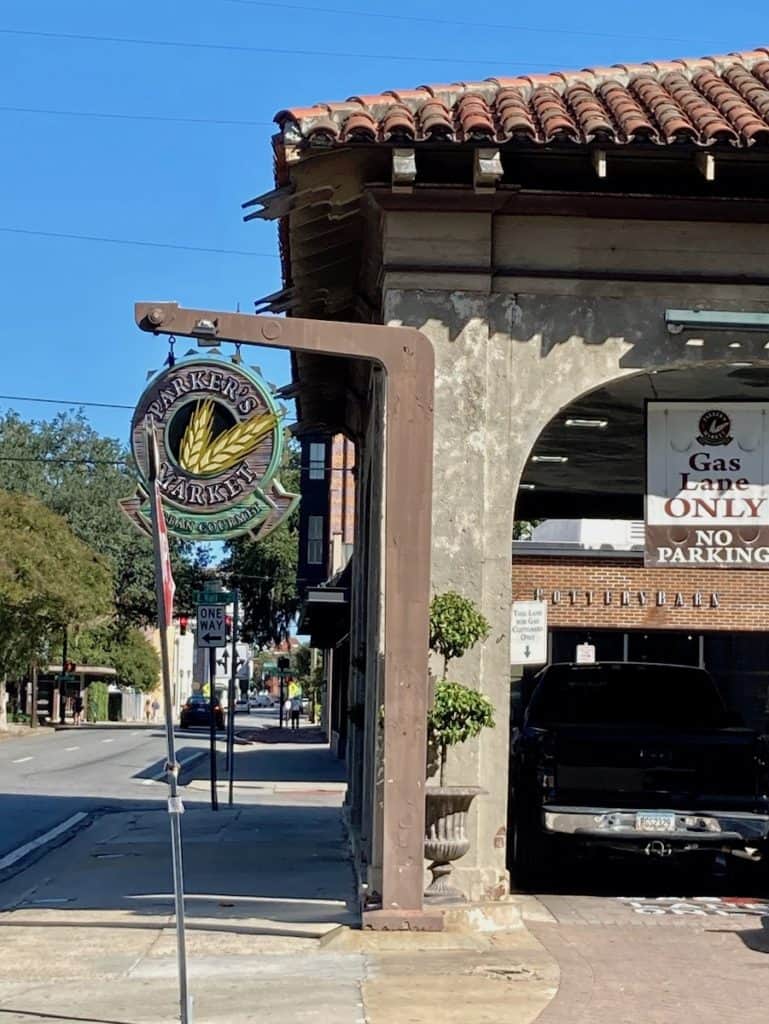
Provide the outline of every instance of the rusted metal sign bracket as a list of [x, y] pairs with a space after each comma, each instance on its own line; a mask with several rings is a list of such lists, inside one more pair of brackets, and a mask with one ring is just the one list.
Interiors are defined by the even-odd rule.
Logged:
[[427, 660], [429, 622], [432, 496], [434, 363], [432, 344], [415, 328], [364, 325], [295, 318], [280, 318], [182, 308], [175, 303], [136, 303], [135, 316], [139, 328], [157, 334], [196, 337], [203, 346], [225, 341], [369, 361], [378, 364], [386, 374], [385, 441], [384, 744], [383, 873], [382, 910], [371, 914], [367, 924], [378, 927], [408, 926], [435, 928], [435, 917], [422, 912], [426, 750]]

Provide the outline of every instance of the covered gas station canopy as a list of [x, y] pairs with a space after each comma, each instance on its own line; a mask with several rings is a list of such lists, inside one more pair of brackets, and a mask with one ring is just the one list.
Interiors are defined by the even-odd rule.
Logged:
[[759, 400], [769, 398], [769, 367], [737, 362], [639, 374], [622, 378], [590, 393], [561, 410], [540, 435], [531, 452], [521, 482], [516, 508], [516, 519], [571, 518], [613, 518], [642, 519], [644, 514], [645, 450], [645, 404], [647, 400], [716, 402], [731, 400]]

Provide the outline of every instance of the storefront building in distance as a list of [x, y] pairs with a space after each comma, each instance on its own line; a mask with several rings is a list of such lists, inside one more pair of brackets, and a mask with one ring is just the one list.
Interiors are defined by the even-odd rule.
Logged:
[[[594, 646], [596, 660], [662, 662], [705, 667], [713, 674], [728, 706], [749, 725], [762, 728], [766, 720], [769, 677], [769, 574], [759, 569], [670, 568], [644, 567], [642, 523], [589, 520], [546, 521], [532, 531], [532, 539], [513, 542], [513, 600], [545, 601], [548, 619], [548, 658], [552, 661], [575, 662], [578, 644]], [[525, 699], [526, 681], [534, 672], [526, 670], [523, 687]]]

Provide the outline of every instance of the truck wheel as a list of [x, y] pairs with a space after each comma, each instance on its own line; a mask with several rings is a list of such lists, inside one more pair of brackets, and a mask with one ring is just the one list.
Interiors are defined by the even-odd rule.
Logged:
[[512, 868], [513, 880], [517, 888], [527, 890], [539, 887], [547, 878], [550, 872], [552, 855], [552, 840], [543, 834], [541, 828], [532, 821], [516, 819], [513, 831]]

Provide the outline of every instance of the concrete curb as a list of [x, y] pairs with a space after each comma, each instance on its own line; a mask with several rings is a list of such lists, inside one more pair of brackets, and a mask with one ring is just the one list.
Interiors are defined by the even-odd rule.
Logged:
[[54, 732], [65, 731], [102, 731], [113, 730], [124, 731], [129, 730], [133, 731], [138, 730], [143, 731], [164, 730], [164, 723], [154, 723], [148, 724], [141, 721], [135, 722], [110, 722], [84, 723], [79, 726], [58, 723], [51, 726], [42, 727]]
[[352, 951], [441, 949], [477, 949], [497, 946], [507, 935], [513, 940], [518, 936], [530, 934], [526, 922], [546, 922], [553, 919], [534, 897], [523, 895], [511, 895], [504, 900], [450, 905], [426, 905], [425, 910], [442, 915], [444, 924], [443, 930], [435, 932], [403, 930], [383, 931], [368, 929], [356, 929], [342, 924], [322, 938], [321, 945], [337, 946]]
[[28, 738], [49, 737], [54, 736], [54, 729], [44, 726], [39, 726], [35, 729], [22, 725], [17, 725], [14, 723], [8, 725], [7, 729], [0, 730], [0, 742], [10, 739], [24, 739]]

